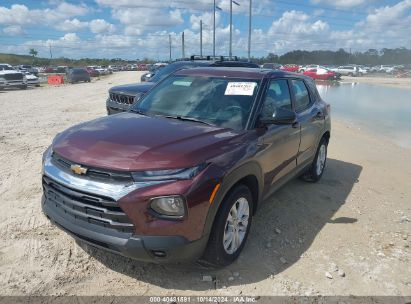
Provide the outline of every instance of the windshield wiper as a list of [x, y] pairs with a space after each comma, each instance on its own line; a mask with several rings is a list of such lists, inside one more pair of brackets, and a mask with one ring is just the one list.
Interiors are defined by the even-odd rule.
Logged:
[[215, 126], [215, 125], [205, 121], [197, 119], [197, 118], [183, 116], [179, 116], [163, 115], [157, 115], [159, 116], [166, 117], [164, 118], [176, 119], [184, 121], [191, 121], [200, 123], [211, 126]]
[[147, 116], [149, 115], [139, 109], [134, 109], [132, 108], [128, 110], [131, 112], [136, 113], [142, 115]]

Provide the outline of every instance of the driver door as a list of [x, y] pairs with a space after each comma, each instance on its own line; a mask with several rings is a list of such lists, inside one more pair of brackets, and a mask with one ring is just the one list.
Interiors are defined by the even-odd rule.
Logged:
[[[296, 168], [296, 161], [300, 140], [300, 131], [299, 124], [289, 124], [277, 125], [266, 125], [266, 129], [259, 139], [259, 144], [262, 148], [259, 154], [260, 163], [264, 173], [265, 192], [269, 190], [273, 184]], [[293, 108], [288, 81], [285, 79], [272, 79], [269, 84], [264, 99], [262, 111], [259, 117], [273, 117], [277, 108], [281, 108], [293, 110]]]

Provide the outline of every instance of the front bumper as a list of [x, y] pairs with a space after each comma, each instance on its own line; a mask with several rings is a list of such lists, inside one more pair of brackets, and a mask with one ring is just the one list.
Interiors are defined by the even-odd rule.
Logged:
[[194, 261], [200, 258], [208, 241], [207, 236], [192, 242], [181, 236], [141, 236], [132, 234], [94, 225], [90, 225], [80, 220], [68, 220], [57, 208], [53, 207], [53, 202], [48, 200], [43, 195], [42, 202], [42, 209], [44, 213], [52, 222], [78, 240], [82, 241], [92, 246], [126, 257], [146, 262], [163, 263], [170, 263], [184, 261]]
[[[97, 247], [128, 257], [143, 261], [160, 262], [193, 261], [197, 259], [202, 255], [208, 240], [208, 232], [204, 231], [206, 217], [209, 207], [208, 197], [215, 185], [199, 181], [207, 171], [201, 173], [192, 180], [169, 182], [160, 181], [140, 182], [130, 182], [121, 177], [121, 181], [113, 175], [108, 179], [104, 178], [106, 172], [93, 168], [89, 168], [91, 176], [81, 176], [73, 173], [70, 168], [70, 161], [53, 154], [49, 148], [43, 156], [43, 185], [44, 195], [42, 201], [42, 208], [47, 217], [74, 237]], [[184, 195], [190, 203], [188, 210], [189, 216], [181, 220], [165, 220], [152, 215], [148, 209], [149, 199], [154, 196], [166, 195], [172, 193]], [[192, 183], [203, 186], [192, 189]], [[205, 179], [210, 180], [208, 174]], [[98, 178], [94, 177], [97, 173]]]

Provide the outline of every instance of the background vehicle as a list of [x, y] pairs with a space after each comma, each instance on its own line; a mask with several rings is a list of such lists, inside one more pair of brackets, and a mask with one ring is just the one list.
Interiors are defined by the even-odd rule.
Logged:
[[245, 245], [254, 215], [259, 210], [259, 204], [290, 179], [302, 175], [305, 180], [316, 183], [321, 177], [325, 168], [330, 130], [329, 106], [320, 98], [314, 82], [310, 78], [292, 73], [246, 68], [218, 68], [206, 67], [180, 70], [162, 81], [128, 112], [101, 118], [75, 126], [59, 134], [44, 155], [42, 180], [44, 192], [42, 207], [45, 214], [60, 227], [81, 241], [135, 259], [159, 263], [202, 259], [207, 265], [224, 266], [236, 260]]
[[352, 77], [357, 76], [361, 76], [362, 74], [360, 71], [359, 67], [355, 66], [340, 66], [338, 67], [330, 70], [332, 71], [340, 74], [344, 76], [350, 76]]
[[24, 72], [28, 72], [33, 75], [38, 76], [39, 70], [35, 68], [30, 65], [22, 65], [18, 66], [18, 68], [19, 70]]
[[35, 75], [28, 72], [25, 72], [25, 76], [27, 80], [27, 84], [30, 86], [38, 86], [36, 87], [40, 86], [40, 81], [39, 77]]
[[315, 69], [327, 69], [324, 67], [319, 65], [311, 64], [309, 65], [299, 67], [299, 72], [302, 73], [308, 70]]
[[341, 75], [335, 72], [322, 68], [313, 68], [305, 71], [303, 74], [310, 77], [314, 79], [321, 80], [336, 80], [340, 79]]
[[11, 65], [4, 63], [0, 63], [0, 89], [15, 87], [14, 88], [26, 89], [27, 87], [27, 79], [23, 72], [15, 70]]
[[177, 70], [198, 67], [212, 66], [219, 67], [243, 67], [258, 68], [258, 65], [250, 62], [234, 61], [228, 61], [224, 60], [224, 57], [219, 57], [219, 60], [211, 59], [211, 57], [198, 57], [192, 56], [190, 60], [177, 61], [159, 69], [153, 77], [147, 82], [117, 86], [110, 88], [108, 98], [106, 101], [107, 114], [109, 115], [128, 110], [136, 99], [140, 98], [143, 94], [150, 90], [155, 84], [168, 76]]
[[281, 68], [282, 66], [281, 64], [277, 63], [264, 63], [262, 66], [263, 69], [272, 69], [277, 70]]
[[98, 71], [91, 67], [87, 67], [86, 69], [90, 77], [96, 77], [100, 76], [100, 73]]
[[298, 65], [292, 64], [288, 64], [286, 65], [282, 65], [284, 66], [280, 67], [280, 70], [291, 72], [298, 72], [300, 68], [299, 67]]
[[88, 72], [85, 68], [72, 68], [74, 69], [70, 69], [67, 74], [67, 78], [68, 82], [72, 83], [81, 82], [81, 81], [86, 82], [90, 82], [90, 76]]

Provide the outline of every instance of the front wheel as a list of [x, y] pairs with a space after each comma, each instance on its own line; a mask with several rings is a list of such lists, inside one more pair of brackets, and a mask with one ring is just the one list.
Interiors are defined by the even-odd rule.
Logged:
[[303, 180], [310, 182], [317, 182], [321, 177], [324, 171], [325, 165], [326, 165], [327, 153], [327, 147], [328, 143], [325, 137], [324, 139], [324, 136], [321, 140], [319, 145], [314, 159], [310, 167], [307, 172], [306, 172], [301, 176]]
[[203, 259], [209, 264], [215, 266], [227, 266], [236, 260], [240, 254], [244, 246], [250, 229], [252, 218], [252, 212], [253, 200], [249, 188], [244, 185], [239, 185], [234, 188], [223, 201], [214, 222], [207, 247], [204, 254]]

